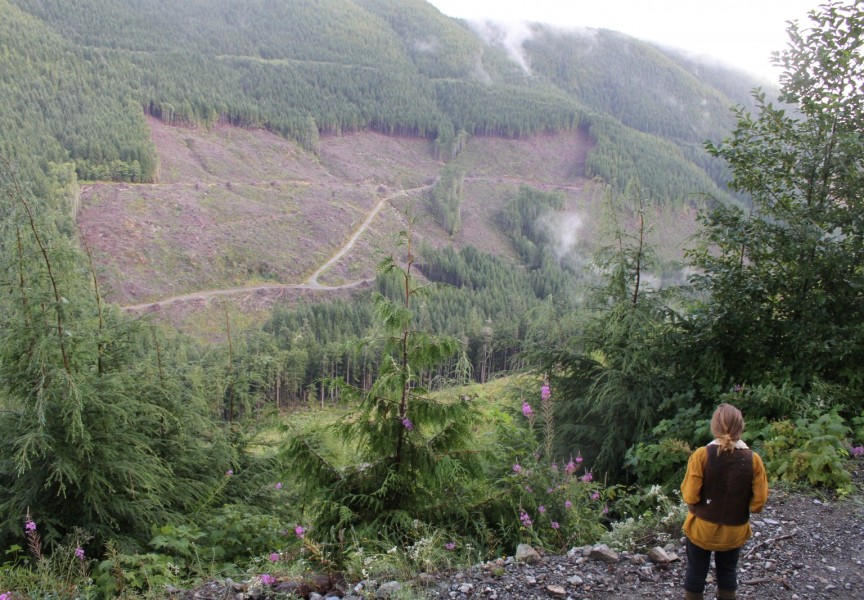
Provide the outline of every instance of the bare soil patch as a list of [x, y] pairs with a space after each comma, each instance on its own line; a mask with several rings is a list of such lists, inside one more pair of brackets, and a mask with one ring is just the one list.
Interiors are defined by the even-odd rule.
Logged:
[[[173, 127], [148, 119], [159, 160], [159, 180], [153, 184], [93, 184], [83, 186], [78, 221], [103, 278], [109, 301], [151, 312], [181, 327], [199, 320], [194, 317], [217, 299], [251, 311], [265, 310], [280, 298], [298, 295], [305, 288], [360, 286], [372, 278], [380, 258], [396, 250], [396, 233], [406, 227], [406, 211], [417, 217], [414, 235], [432, 245], [472, 246], [499, 255], [512, 255], [512, 249], [495, 224], [501, 208], [524, 185], [562, 193], [576, 218], [562, 219], [558, 226], [578, 227], [574, 235], [588, 250], [599, 229], [602, 199], [584, 177], [584, 165], [592, 140], [578, 131], [515, 140], [486, 137], [472, 138], [455, 162], [465, 174], [462, 230], [451, 238], [425, 210], [427, 189], [433, 184], [444, 165], [434, 157], [430, 140], [365, 132], [322, 138], [318, 155], [306, 151], [290, 141], [263, 130], [246, 130], [219, 123], [210, 129]], [[358, 236], [357, 232], [383, 198], [388, 202]], [[310, 276], [344, 249], [344, 253], [312, 282]]]

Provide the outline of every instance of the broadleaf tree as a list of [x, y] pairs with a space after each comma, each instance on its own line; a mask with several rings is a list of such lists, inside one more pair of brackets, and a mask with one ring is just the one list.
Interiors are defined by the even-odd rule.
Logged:
[[696, 334], [690, 340], [704, 365], [720, 365], [721, 385], [763, 382], [792, 382], [806, 390], [817, 378], [861, 391], [864, 381], [859, 365], [864, 354], [864, 172], [860, 158], [864, 155], [864, 64], [864, 8], [859, 3], [845, 4], [831, 2], [810, 13], [811, 26], [803, 30], [796, 22], [789, 25], [790, 42], [785, 50], [775, 53], [775, 62], [784, 68], [778, 105], [773, 104], [757, 89], [758, 115], [736, 108], [738, 124], [731, 137], [719, 144], [708, 144], [709, 152], [727, 161], [733, 176], [730, 187], [751, 197], [751, 206], [718, 205], [704, 215], [702, 244], [689, 255], [698, 274], [691, 279], [696, 290], [704, 294], [693, 315]]

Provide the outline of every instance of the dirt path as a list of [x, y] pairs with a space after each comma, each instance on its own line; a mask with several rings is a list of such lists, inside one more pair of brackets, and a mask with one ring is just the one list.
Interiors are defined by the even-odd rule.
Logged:
[[293, 290], [341, 290], [355, 288], [369, 282], [371, 279], [363, 279], [336, 285], [325, 285], [318, 282], [318, 277], [337, 262], [351, 249], [362, 234], [366, 231], [385, 204], [396, 198], [432, 188], [432, 184], [404, 190], [400, 190], [382, 198], [372, 209], [365, 220], [354, 232], [347, 242], [311, 275], [304, 282], [296, 284], [268, 284], [201, 291], [166, 298], [158, 301], [124, 306], [123, 310], [135, 312], [169, 305], [174, 303], [201, 300], [207, 300], [215, 297], [260, 291]]
[[340, 286], [333, 286], [323, 285], [318, 282], [318, 277], [337, 262], [352, 248], [359, 237], [369, 226], [386, 203], [395, 198], [408, 195], [414, 192], [430, 189], [433, 185], [427, 185], [407, 190], [401, 190], [390, 195], [382, 198], [370, 212], [366, 219], [353, 234], [343, 247], [339, 249], [336, 253], [314, 272], [302, 285], [307, 289], [321, 290], [332, 289], [339, 289], [347, 287], [353, 287], [368, 280], [363, 280]]

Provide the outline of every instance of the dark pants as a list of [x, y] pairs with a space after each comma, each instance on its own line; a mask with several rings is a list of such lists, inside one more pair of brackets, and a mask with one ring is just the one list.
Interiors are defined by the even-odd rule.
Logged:
[[[684, 585], [684, 590], [699, 593], [704, 593], [706, 578], [709, 570], [712, 551], [703, 549], [686, 539], [687, 564]], [[723, 590], [733, 591], [737, 590], [737, 566], [740, 548], [727, 551], [714, 551], [717, 588]]]

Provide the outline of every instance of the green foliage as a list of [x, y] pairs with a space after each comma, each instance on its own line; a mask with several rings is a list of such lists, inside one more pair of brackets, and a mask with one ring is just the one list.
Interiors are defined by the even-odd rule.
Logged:
[[107, 557], [98, 564], [94, 570], [94, 584], [102, 598], [133, 595], [138, 593], [164, 591], [167, 585], [177, 586], [182, 580], [180, 576], [181, 568], [175, 563], [176, 559], [168, 555], [153, 553], [125, 554], [119, 553], [110, 548]]
[[275, 506], [264, 510], [244, 504], [229, 504], [209, 512], [200, 525], [202, 536], [198, 544], [200, 548], [199, 555], [201, 559], [220, 565], [242, 565], [252, 557], [266, 555], [276, 550], [284, 549], [294, 544], [296, 540], [294, 529], [302, 515], [296, 513], [288, 507]]
[[689, 444], [681, 440], [663, 436], [657, 443], [650, 443], [640, 442], [628, 449], [624, 463], [627, 468], [633, 472], [638, 482], [646, 483], [650, 482], [659, 483], [666, 489], [673, 489], [679, 485], [685, 472], [688, 459], [693, 450]]
[[497, 543], [507, 552], [513, 552], [517, 545], [524, 542], [548, 549], [555, 553], [562, 553], [574, 546], [594, 543], [604, 531], [603, 521], [608, 510], [607, 503], [608, 497], [601, 484], [593, 480], [593, 474], [584, 467], [580, 456], [565, 464], [558, 464], [536, 459], [532, 452], [516, 458], [516, 463], [497, 465], [496, 479], [493, 486], [493, 498], [487, 501], [483, 511], [492, 528]]
[[851, 423], [853, 434], [853, 442], [864, 443], [864, 412], [860, 415], [852, 418]]
[[[557, 430], [555, 405], [559, 400], [556, 393], [545, 384], [540, 386], [535, 378], [512, 378], [508, 384], [504, 398], [499, 399], [499, 406], [488, 411], [486, 420], [491, 426], [484, 445], [479, 446], [485, 459], [486, 484], [479, 507], [488, 526], [487, 539], [483, 542], [487, 553], [513, 553], [519, 543], [527, 542], [559, 554], [576, 545], [592, 543], [603, 533], [611, 492], [596, 480], [579, 453], [557, 461], [552, 454]], [[540, 398], [536, 403], [524, 399], [525, 395], [536, 396], [539, 386]], [[515, 404], [516, 410], [507, 410]]]
[[210, 420], [208, 403], [185, 385], [182, 368], [167, 370], [175, 350], [141, 321], [136, 322], [102, 301], [95, 274], [79, 267], [88, 263], [71, 238], [70, 213], [62, 198], [47, 200], [28, 196], [13, 176], [4, 189], [7, 199], [0, 220], [3, 235], [0, 256], [4, 289], [0, 322], [0, 464], [0, 541], [8, 543], [20, 538], [23, 515], [28, 514], [38, 524], [46, 543], [52, 547], [77, 527], [94, 536], [94, 548], [113, 538], [132, 548], [146, 539], [152, 522], [168, 520], [195, 505], [210, 483], [228, 468], [232, 452], [217, 424]]
[[414, 578], [418, 573], [435, 573], [475, 561], [481, 553], [464, 540], [457, 533], [442, 527], [429, 527], [418, 521], [414, 521], [415, 530], [410, 539], [417, 540], [404, 547], [394, 544], [389, 540], [354, 540], [353, 547], [346, 558], [345, 566], [347, 573], [359, 580], [367, 579], [382, 580], [388, 579], [407, 580]]
[[27, 533], [28, 541], [29, 559], [24, 555], [20, 546], [14, 545], [5, 551], [6, 559], [0, 566], [0, 589], [10, 590], [34, 599], [39, 598], [64, 600], [91, 596], [94, 591], [93, 582], [90, 576], [91, 561], [83, 554], [83, 548], [89, 540], [80, 530], [76, 530], [49, 555], [43, 554], [38, 532], [34, 530]]
[[732, 136], [720, 145], [708, 145], [710, 152], [728, 162], [733, 176], [731, 187], [752, 197], [752, 208], [720, 204], [704, 215], [702, 243], [690, 256], [699, 273], [693, 278], [694, 287], [705, 296], [694, 312], [694, 324], [700, 332], [691, 354], [720, 363], [723, 373], [735, 382], [790, 381], [806, 390], [817, 379], [859, 389], [862, 381], [856, 365], [864, 344], [862, 333], [862, 238], [856, 234], [863, 210], [859, 200], [864, 184], [856, 161], [861, 152], [862, 91], [858, 84], [864, 75], [858, 49], [864, 13], [860, 5], [829, 4], [811, 15], [811, 28], [801, 34], [796, 23], [789, 27], [790, 45], [777, 56], [783, 68], [781, 98], [785, 106], [773, 106], [758, 90], [755, 97], [759, 112], [755, 117], [741, 108], [735, 112], [739, 122]]
[[510, 239], [520, 260], [526, 265], [534, 269], [539, 268], [545, 260], [553, 260], [543, 251], [550, 241], [550, 236], [544, 224], [548, 222], [550, 214], [554, 211], [561, 211], [564, 207], [564, 198], [558, 193], [553, 192], [549, 193], [533, 189], [522, 185], [516, 197], [506, 204], [499, 218], [502, 229]]
[[834, 411], [814, 418], [806, 416], [794, 420], [786, 419], [770, 423], [763, 449], [766, 468], [770, 478], [792, 483], [808, 483], [813, 486], [828, 487], [843, 493], [852, 492], [851, 477], [844, 464], [849, 457], [844, 443], [850, 431], [840, 416]]
[[285, 463], [301, 487], [302, 497], [313, 523], [312, 532], [317, 540], [328, 543], [338, 542], [347, 530], [355, 530], [358, 535], [389, 539], [402, 545], [413, 542], [414, 523], [438, 524], [470, 531], [475, 525], [464, 493], [469, 483], [478, 476], [478, 465], [469, 445], [476, 409], [468, 398], [449, 400], [431, 396], [418, 378], [419, 374], [459, 352], [459, 343], [452, 338], [435, 336], [412, 327], [412, 301], [423, 295], [424, 289], [417, 286], [411, 270], [413, 260], [409, 250], [407, 267], [403, 269], [390, 259], [382, 263], [382, 272], [396, 272], [402, 283], [403, 296], [398, 302], [377, 294], [375, 306], [381, 352], [378, 375], [369, 389], [360, 389], [341, 383], [342, 393], [355, 407], [336, 427], [350, 449], [349, 464], [338, 467], [325, 453], [322, 432], [291, 435], [283, 449]]
[[451, 164], [443, 169], [430, 193], [429, 200], [429, 206], [431, 211], [435, 216], [450, 236], [455, 235], [461, 228], [461, 206], [463, 198], [463, 186], [464, 174]]
[[644, 552], [655, 546], [662, 546], [680, 536], [680, 529], [687, 512], [687, 506], [682, 502], [677, 492], [670, 494], [665, 493], [660, 486], [653, 486], [642, 491], [624, 495], [614, 506], [614, 511], [618, 519], [612, 523], [611, 529], [602, 539], [612, 547], [621, 550]]
[[645, 275], [651, 264], [651, 252], [644, 242], [645, 217], [641, 211], [636, 214], [642, 225], [635, 236], [627, 236], [617, 224], [614, 230], [617, 243], [598, 253], [596, 264], [605, 285], [597, 288], [576, 335], [562, 347], [540, 351], [540, 357], [553, 385], [565, 399], [556, 408], [561, 433], [557, 453], [566, 456], [576, 443], [585, 449], [586, 457], [597, 471], [617, 477], [622, 475], [622, 465], [627, 449], [653, 428], [671, 374], [660, 354], [665, 340], [675, 329], [674, 314], [667, 308], [662, 291], [656, 291], [648, 285]]

